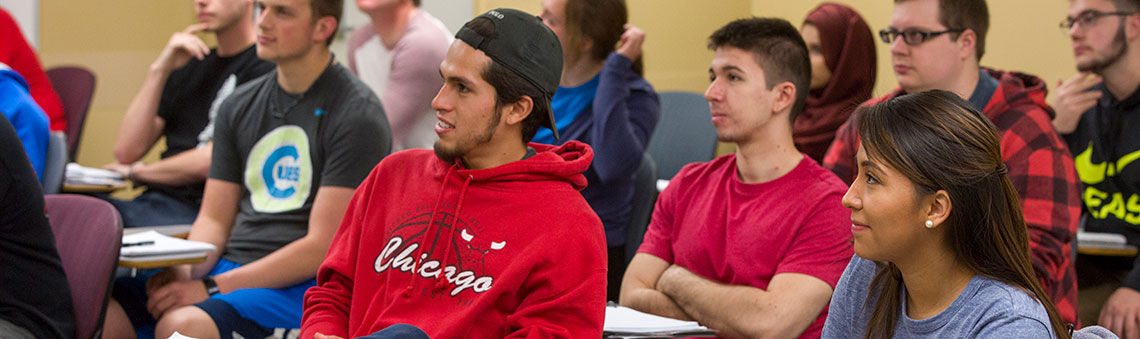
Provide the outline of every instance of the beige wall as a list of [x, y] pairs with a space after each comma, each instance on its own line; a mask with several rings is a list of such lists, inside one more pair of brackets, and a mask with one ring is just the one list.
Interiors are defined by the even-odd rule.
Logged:
[[[664, 0], [627, 0], [630, 8], [631, 22], [643, 28], [647, 34], [646, 47], [646, 78], [659, 90], [682, 90], [703, 92], [707, 83], [706, 70], [712, 54], [704, 48], [706, 38], [712, 31], [731, 20], [752, 15], [785, 18], [798, 27], [808, 12], [823, 1], [748, 0], [704, 1]], [[984, 66], [1030, 73], [1045, 79], [1051, 89], [1057, 80], [1067, 77], [1076, 72], [1067, 37], [1056, 26], [1065, 13], [1068, 5], [1066, 0], [999, 0], [990, 2], [991, 28], [987, 38], [987, 51], [980, 64]], [[851, 6], [862, 14], [874, 33], [887, 26], [894, 6], [891, 0], [834, 0]], [[891, 71], [889, 44], [877, 43], [879, 64], [875, 95], [881, 95], [898, 86]], [[536, 13], [540, 11], [540, 0], [476, 0], [476, 13], [497, 7], [512, 7]], [[722, 146], [717, 151], [721, 154], [731, 152], [731, 147]]]
[[[1057, 80], [1068, 77], [1075, 73], [1075, 66], [1068, 38], [1058, 27], [1058, 22], [1066, 15], [1068, 0], [998, 0], [988, 2], [991, 19], [991, 27], [987, 35], [986, 52], [981, 61], [983, 66], [1006, 70], [1015, 70], [1036, 75], [1044, 79], [1052, 91]], [[874, 95], [884, 94], [898, 85], [891, 70], [889, 45], [877, 41], [877, 32], [888, 26], [894, 5], [890, 0], [832, 0], [850, 6], [862, 15], [876, 36], [878, 63], [878, 76]], [[771, 16], [784, 18], [799, 26], [808, 12], [824, 1], [815, 0], [801, 1], [752, 0], [752, 13], [757, 16]]]
[[[77, 160], [86, 165], [98, 166], [112, 161], [111, 149], [123, 113], [144, 78], [146, 67], [157, 56], [171, 32], [182, 29], [194, 21], [191, 2], [183, 0], [115, 0], [113, 11], [100, 1], [55, 0], [41, 2], [40, 31], [41, 57], [46, 67], [77, 63], [92, 69], [98, 77], [97, 89]], [[730, 20], [752, 15], [782, 17], [798, 25], [809, 10], [822, 1], [733, 0], [702, 1], [680, 0], [628, 0], [632, 22], [647, 31], [645, 46], [646, 76], [659, 91], [680, 90], [703, 92], [707, 83], [706, 70], [712, 54], [704, 46], [707, 35]], [[1001, 0], [990, 2], [992, 24], [982, 65], [1005, 69], [1014, 69], [1041, 76], [1052, 86], [1056, 80], [1075, 73], [1068, 41], [1055, 25], [1065, 13], [1068, 2], [1063, 0]], [[893, 4], [887, 0], [837, 0], [850, 5], [863, 14], [873, 30], [877, 31], [888, 24]], [[513, 7], [537, 14], [541, 11], [540, 0], [475, 0], [475, 15], [496, 7]], [[875, 93], [882, 94], [897, 85], [890, 71], [888, 45], [879, 43], [879, 75]], [[732, 150], [726, 147], [720, 153]]]
[[[713, 31], [731, 20], [749, 16], [751, 3], [746, 0], [693, 1], [689, 0], [627, 0], [631, 23], [640, 27], [647, 33], [644, 48], [645, 77], [658, 91], [681, 90], [703, 93], [708, 83], [707, 69], [713, 53], [706, 48], [707, 38]], [[541, 0], [476, 0], [475, 5], [476, 14], [498, 7], [516, 8], [538, 15], [541, 11]], [[723, 144], [718, 147], [718, 154], [726, 154], [732, 151], [731, 145]]]
[[[693, 1], [689, 0], [628, 0], [631, 23], [640, 27], [647, 33], [644, 48], [645, 76], [659, 91], [680, 90], [703, 92], [708, 84], [707, 68], [713, 54], [705, 48], [708, 35], [723, 24], [731, 20], [748, 15], [751, 4], [746, 0]], [[475, 14], [480, 14], [488, 10], [501, 7], [516, 8], [538, 15], [541, 11], [541, 0], [475, 0]]]
[[40, 55], [45, 68], [63, 65], [81, 65], [93, 71], [97, 79], [95, 95], [86, 122], [77, 159], [80, 163], [90, 166], [99, 166], [113, 161], [112, 148], [124, 111], [141, 84], [148, 66], [157, 56], [172, 33], [194, 22], [194, 14], [191, 1], [177, 0], [116, 0], [109, 9], [109, 3], [98, 1], [56, 0], [41, 1], [40, 34]]

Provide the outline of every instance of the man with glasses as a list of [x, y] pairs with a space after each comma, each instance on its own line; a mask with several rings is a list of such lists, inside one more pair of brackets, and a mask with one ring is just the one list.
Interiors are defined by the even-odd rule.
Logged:
[[[1077, 171], [1085, 186], [1082, 196], [1085, 208], [1085, 230], [1124, 234], [1130, 244], [1140, 245], [1140, 184], [1140, 165], [1132, 165], [1140, 153], [1140, 113], [1140, 14], [1140, 0], [1073, 0], [1061, 26], [1071, 38], [1074, 55], [1079, 73], [1063, 82], [1059, 81], [1053, 104], [1057, 115], [1052, 124], [1059, 133], [1064, 134], [1075, 157]], [[1082, 298], [1088, 307], [1081, 314], [1086, 324], [1094, 322], [1107, 328], [1125, 338], [1140, 338], [1140, 266], [1127, 260], [1082, 260], [1080, 266], [1081, 288], [1108, 287], [1111, 293], [1084, 293]]]
[[[1046, 94], [1045, 83], [1039, 78], [1025, 74], [982, 68], [978, 64], [985, 51], [985, 39], [989, 24], [988, 8], [984, 0], [895, 0], [895, 9], [888, 27], [880, 32], [880, 37], [891, 46], [891, 61], [900, 87], [883, 97], [871, 100], [865, 105], [873, 105], [904, 94], [936, 89], [954, 92], [971, 103], [994, 123], [1001, 133], [1003, 157], [1009, 171], [1009, 176], [1020, 196], [1029, 235], [1034, 269], [1064, 321], [1075, 322], [1077, 294], [1071, 243], [1077, 228], [1080, 210], [1076, 172], [1066, 144], [1050, 126], [1050, 110], [1044, 101]], [[822, 164], [848, 183], [856, 177], [854, 159], [859, 142], [851, 122], [859, 116], [855, 114], [840, 129]]]

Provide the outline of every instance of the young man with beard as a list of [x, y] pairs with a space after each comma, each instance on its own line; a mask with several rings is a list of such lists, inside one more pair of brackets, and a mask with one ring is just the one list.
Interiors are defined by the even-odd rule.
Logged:
[[558, 147], [528, 142], [540, 125], [555, 128], [549, 101], [560, 80], [562, 53], [558, 38], [535, 16], [512, 9], [495, 9], [473, 19], [459, 31], [439, 69], [445, 83], [432, 102], [438, 117], [434, 150], [406, 150], [382, 160], [357, 191], [318, 275], [318, 285], [307, 292], [301, 338], [357, 338], [402, 322], [420, 328], [432, 338], [601, 338], [605, 304], [606, 250], [602, 224], [578, 191], [587, 184], [583, 174], [593, 157], [590, 147], [573, 141]]
[[240, 87], [223, 103], [217, 119], [210, 173], [200, 213], [187, 238], [217, 245], [203, 263], [171, 267], [148, 278], [118, 280], [104, 330], [107, 337], [133, 337], [135, 329], [156, 322], [155, 337], [167, 338], [175, 331], [197, 338], [289, 336], [285, 332], [300, 326], [303, 294], [311, 285], [355, 188], [390, 149], [387, 121], [379, 102], [371, 90], [334, 61], [327, 44], [335, 34], [343, 2], [338, 0], [258, 0], [257, 55], [277, 65], [275, 70]]
[[[1140, 206], [1136, 202], [1140, 197], [1140, 165], [1133, 164], [1140, 154], [1140, 104], [1140, 0], [1072, 0], [1063, 27], [1068, 29], [1079, 73], [1063, 82], [1059, 82], [1053, 106], [1057, 114], [1052, 125], [1065, 136], [1075, 159], [1077, 172], [1084, 184], [1085, 230], [1124, 234], [1130, 244], [1140, 245]], [[1082, 297], [1082, 302], [1105, 303], [1101, 309], [1090, 308], [1080, 316], [1087, 323], [1092, 321], [1113, 331], [1123, 338], [1140, 338], [1140, 265], [1133, 263], [1125, 278], [1101, 272], [1118, 272], [1128, 265], [1114, 265], [1111, 260], [1082, 260], [1078, 270], [1083, 290], [1085, 281], [1118, 286], [1107, 300]]]
[[[874, 105], [905, 94], [937, 89], [953, 92], [968, 101], [994, 123], [1001, 135], [1002, 152], [1009, 176], [1020, 197], [1029, 235], [1033, 267], [1064, 321], [1076, 323], [1077, 298], [1076, 276], [1072, 262], [1072, 245], [1078, 224], [1080, 211], [1077, 177], [1068, 148], [1050, 124], [1050, 109], [1045, 102], [1046, 90], [1043, 80], [1031, 75], [979, 67], [979, 62], [985, 51], [985, 40], [989, 25], [989, 12], [985, 0], [895, 0], [895, 8], [888, 28], [878, 32], [883, 41], [890, 44], [893, 69], [900, 87], [887, 95], [869, 101], [863, 105]], [[824, 158], [823, 165], [849, 184], [856, 176], [854, 159], [859, 143], [852, 122], [858, 118], [856, 113], [842, 126]]]
[[[150, 66], [142, 86], [123, 117], [114, 149], [116, 162], [105, 166], [148, 188], [141, 195], [127, 201], [104, 197], [120, 211], [125, 227], [149, 226], [192, 223], [199, 209], [210, 164], [215, 117], [221, 102], [238, 86], [270, 71], [273, 65], [257, 57], [254, 45], [256, 34], [253, 19], [253, 0], [194, 0], [194, 7], [199, 22], [173, 34], [160, 55]], [[166, 148], [159, 161], [144, 165], [140, 160], [164, 135]], [[219, 44], [210, 49], [198, 35], [203, 32], [213, 33]]]
[[673, 179], [658, 200], [644, 241], [628, 267], [621, 289], [621, 304], [641, 311], [679, 319], [692, 319], [718, 331], [724, 338], [818, 338], [827, 315], [827, 307], [834, 288], [852, 255], [850, 213], [840, 203], [846, 187], [832, 174], [794, 147], [793, 122], [805, 105], [811, 76], [808, 50], [800, 34], [790, 23], [781, 19], [755, 18], [734, 21], [717, 30], [709, 37], [709, 48], [715, 51], [709, 71], [710, 84], [705, 93], [719, 141], [735, 143], [736, 151], [708, 162], [686, 165]]

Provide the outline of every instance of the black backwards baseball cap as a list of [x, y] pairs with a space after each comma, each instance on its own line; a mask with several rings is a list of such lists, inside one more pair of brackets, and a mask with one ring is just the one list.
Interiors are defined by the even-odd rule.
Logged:
[[[476, 49], [482, 51], [495, 62], [521, 77], [543, 92], [548, 102], [552, 98], [559, 84], [563, 65], [562, 47], [555, 33], [546, 26], [539, 17], [514, 9], [499, 8], [491, 10], [473, 19], [488, 18], [495, 27], [493, 36], [486, 37], [464, 26], [456, 33], [455, 37]], [[549, 111], [546, 124], [553, 132], [557, 140], [558, 136], [553, 111]]]

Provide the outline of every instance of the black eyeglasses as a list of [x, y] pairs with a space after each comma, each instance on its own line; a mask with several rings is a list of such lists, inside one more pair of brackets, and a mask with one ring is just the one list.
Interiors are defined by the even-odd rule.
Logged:
[[1091, 10], [1080, 13], [1076, 18], [1071, 17], [1067, 17], [1059, 23], [1060, 29], [1069, 30], [1075, 25], [1079, 23], [1081, 27], [1091, 27], [1096, 25], [1098, 19], [1107, 16], [1127, 16], [1137, 14], [1137, 12], [1125, 12], [1121, 11], [1115, 12], [1103, 12], [1092, 10]]
[[960, 33], [965, 31], [965, 29], [948, 29], [943, 31], [931, 32], [919, 30], [914, 28], [910, 28], [900, 31], [893, 28], [879, 30], [879, 35], [882, 41], [889, 44], [901, 35], [905, 43], [912, 46], [921, 44], [927, 40], [942, 34], [951, 33]]

